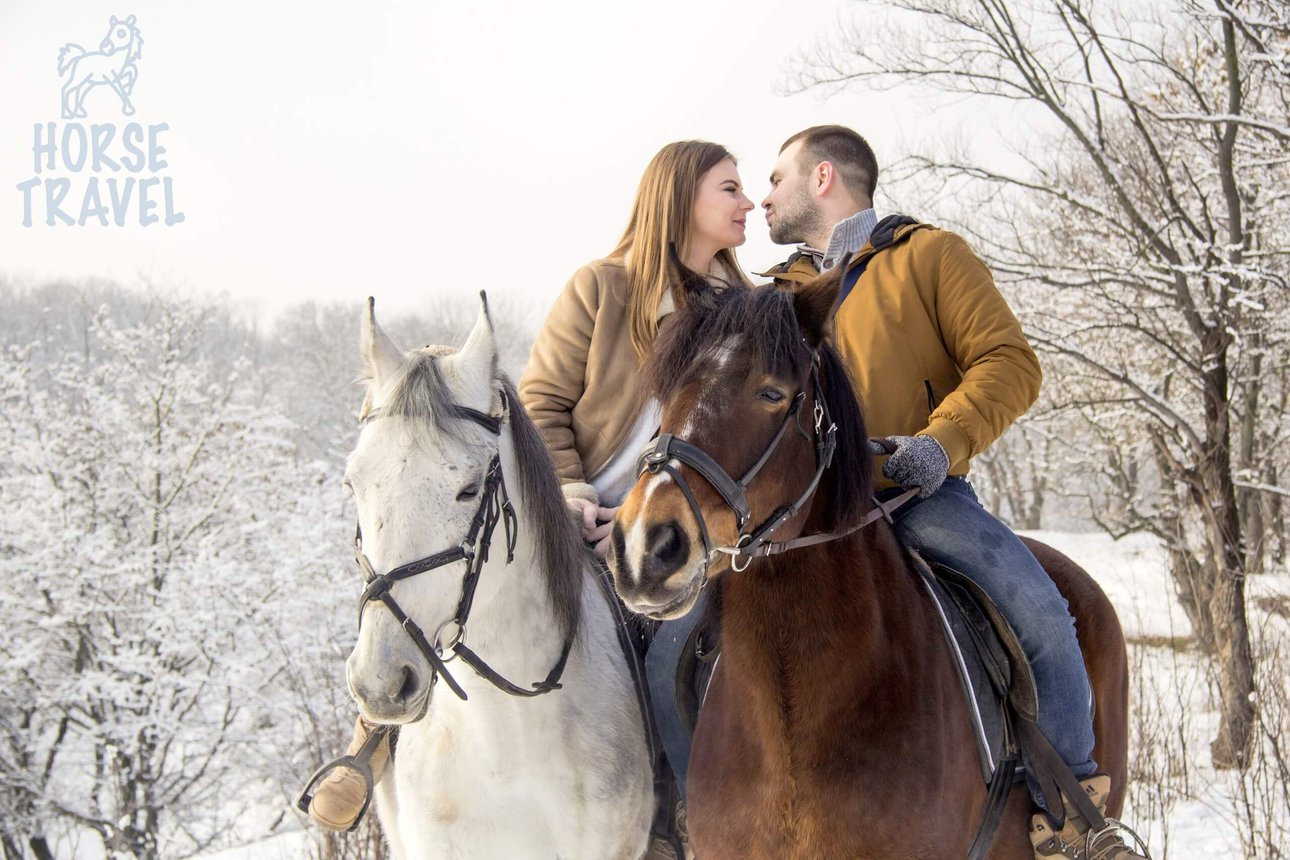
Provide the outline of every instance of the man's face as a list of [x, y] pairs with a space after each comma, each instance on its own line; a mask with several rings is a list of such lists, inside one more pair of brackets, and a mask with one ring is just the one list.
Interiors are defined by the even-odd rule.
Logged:
[[770, 178], [771, 190], [762, 203], [769, 228], [771, 240], [777, 244], [789, 244], [807, 242], [809, 237], [821, 233], [823, 217], [816, 199], [812, 192], [810, 171], [803, 169], [799, 162], [802, 146], [802, 141], [796, 141], [781, 153], [774, 167]]

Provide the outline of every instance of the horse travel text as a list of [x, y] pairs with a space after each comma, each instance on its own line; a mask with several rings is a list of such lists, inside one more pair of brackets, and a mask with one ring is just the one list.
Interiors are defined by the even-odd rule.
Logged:
[[98, 224], [102, 226], [134, 224], [145, 226], [159, 223], [169, 227], [184, 221], [185, 215], [175, 207], [173, 179], [161, 173], [168, 167], [161, 138], [169, 128], [167, 123], [143, 125], [132, 121], [120, 127], [111, 123], [46, 123], [34, 124], [33, 157], [35, 176], [16, 185], [23, 195], [23, 225], [29, 227], [41, 219], [48, 226]]

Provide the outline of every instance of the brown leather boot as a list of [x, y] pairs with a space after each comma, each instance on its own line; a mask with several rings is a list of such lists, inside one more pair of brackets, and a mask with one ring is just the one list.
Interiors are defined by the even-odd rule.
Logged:
[[[1132, 836], [1136, 845], [1146, 849], [1135, 833], [1114, 820], [1108, 820], [1108, 826], [1100, 831], [1091, 831], [1090, 826], [1068, 799], [1064, 799], [1066, 818], [1064, 828], [1055, 833], [1046, 814], [1040, 811], [1031, 817], [1030, 836], [1037, 860], [1054, 860], [1059, 857], [1074, 860], [1150, 860], [1149, 855], [1137, 853], [1125, 844], [1119, 831], [1124, 830]], [[1099, 812], [1105, 813], [1110, 786], [1110, 776], [1098, 773], [1080, 782]]]
[[[355, 724], [354, 736], [346, 751], [346, 757], [328, 766], [332, 769], [318, 784], [308, 808], [310, 818], [324, 828], [335, 831], [348, 831], [356, 825], [370, 801], [371, 786], [379, 780], [389, 759], [389, 744], [387, 734], [373, 740], [374, 745], [364, 763], [361, 753], [365, 745], [381, 727], [366, 721], [360, 715]], [[363, 767], [370, 768], [371, 784], [363, 772]]]

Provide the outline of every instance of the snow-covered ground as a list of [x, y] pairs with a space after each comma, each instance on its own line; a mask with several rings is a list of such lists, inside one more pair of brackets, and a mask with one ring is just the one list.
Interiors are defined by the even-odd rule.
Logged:
[[[1139, 534], [1116, 541], [1105, 535], [1037, 532], [1030, 535], [1059, 548], [1091, 572], [1114, 602], [1131, 645], [1131, 664], [1134, 671], [1135, 785], [1123, 818], [1149, 841], [1155, 860], [1213, 860], [1217, 858], [1274, 857], [1260, 849], [1243, 847], [1240, 834], [1251, 830], [1243, 815], [1241, 780], [1210, 767], [1208, 745], [1217, 723], [1213, 681], [1190, 639], [1191, 627], [1174, 597], [1162, 549], [1155, 538]], [[1248, 585], [1252, 627], [1257, 641], [1290, 644], [1290, 629], [1284, 609], [1279, 616], [1256, 607], [1267, 598], [1290, 597], [1290, 574], [1256, 576]], [[202, 860], [295, 860], [309, 855], [309, 835], [295, 830], [239, 848], [205, 855]], [[1247, 779], [1244, 795], [1256, 806], [1259, 785]], [[1268, 791], [1285, 791], [1286, 785], [1274, 782]], [[1271, 841], [1285, 852], [1290, 839], [1279, 842]], [[1285, 836], [1285, 815], [1278, 824]], [[1286, 811], [1283, 793], [1279, 809]]]

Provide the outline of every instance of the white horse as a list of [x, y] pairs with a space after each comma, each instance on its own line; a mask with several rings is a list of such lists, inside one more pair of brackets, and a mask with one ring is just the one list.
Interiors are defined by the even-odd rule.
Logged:
[[143, 40], [139, 30], [135, 25], [135, 15], [121, 20], [112, 15], [108, 32], [100, 43], [100, 51], [87, 53], [80, 45], [68, 43], [59, 51], [58, 68], [60, 76], [68, 73], [68, 79], [62, 89], [62, 118], [67, 119], [85, 117], [84, 99], [90, 89], [99, 85], [108, 85], [122, 101], [124, 115], [133, 115], [135, 110], [129, 99], [137, 77], [136, 60], [140, 57]]
[[[616, 635], [616, 618], [592, 577], [600, 574], [568, 515], [546, 449], [506, 378], [498, 372], [496, 346], [486, 303], [466, 343], [458, 352], [435, 346], [403, 353], [376, 323], [370, 299], [360, 341], [368, 378], [363, 427], [347, 465], [346, 482], [356, 500], [360, 531], [358, 555], [369, 583], [360, 612], [360, 637], [346, 665], [350, 689], [368, 720], [400, 726], [394, 760], [375, 788], [377, 810], [395, 854], [401, 858], [639, 858], [645, 851], [654, 805], [651, 766], [635, 689]], [[514, 695], [483, 676], [492, 670], [532, 696]], [[471, 592], [472, 552], [485, 556], [472, 597]], [[550, 684], [562, 665], [558, 689], [532, 695]], [[507, 538], [514, 539], [513, 562], [508, 564]], [[490, 554], [485, 535], [497, 527]], [[506, 514], [511, 503], [518, 516], [513, 525]]]

